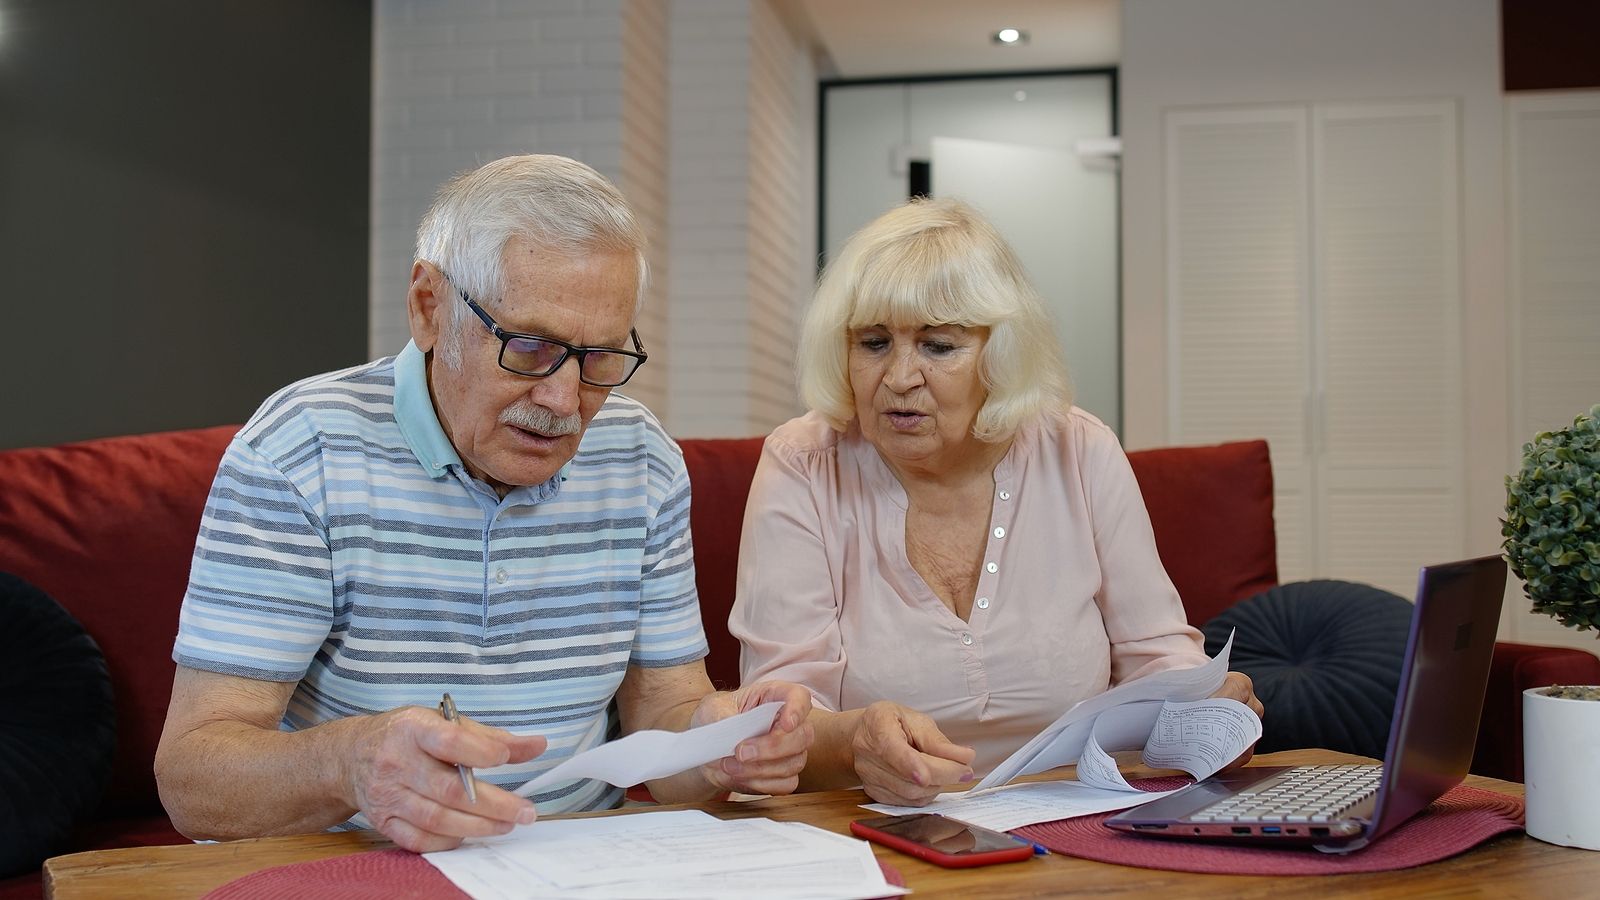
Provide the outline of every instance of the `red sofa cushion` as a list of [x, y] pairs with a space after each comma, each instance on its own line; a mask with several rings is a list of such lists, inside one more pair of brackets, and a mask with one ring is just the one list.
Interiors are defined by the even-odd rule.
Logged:
[[1130, 452], [1128, 456], [1150, 515], [1160, 559], [1179, 592], [1190, 624], [1197, 628], [1234, 603], [1278, 584], [1271, 464], [1266, 441], [1258, 440], [1207, 446], [1164, 448]]
[[746, 501], [764, 440], [763, 436], [734, 439], [680, 439], [691, 488], [691, 526], [696, 562], [696, 580], [704, 626], [711, 651], [705, 664], [714, 685], [724, 690], [738, 687], [740, 679], [739, 663], [740, 645], [728, 632], [727, 623], [734, 599], [738, 552]]
[[91, 441], [50, 448], [5, 451], [0, 458], [0, 571], [13, 573], [40, 587], [73, 615], [98, 644], [104, 654], [116, 696], [118, 744], [104, 810], [107, 815], [162, 815], [151, 765], [168, 704], [174, 667], [170, 657], [201, 511], [222, 453], [237, 426]]
[[1471, 772], [1519, 782], [1523, 779], [1522, 714], [1524, 691], [1529, 688], [1560, 684], [1600, 684], [1600, 660], [1595, 654], [1576, 649], [1498, 642], [1495, 649]]

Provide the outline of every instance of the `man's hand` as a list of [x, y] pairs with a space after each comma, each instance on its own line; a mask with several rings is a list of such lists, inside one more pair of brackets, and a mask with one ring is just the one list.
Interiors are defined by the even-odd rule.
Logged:
[[485, 768], [528, 761], [546, 750], [547, 740], [539, 736], [520, 736], [461, 717], [455, 724], [444, 719], [437, 711], [420, 707], [407, 707], [369, 717], [355, 739], [346, 767], [346, 780], [352, 794], [350, 801], [365, 814], [375, 828], [404, 848], [418, 853], [458, 847], [464, 837], [506, 834], [517, 824], [529, 824], [537, 817], [532, 802], [482, 780], [476, 783], [476, 803], [469, 802], [456, 764]]
[[975, 776], [971, 766], [976, 750], [950, 742], [928, 715], [889, 701], [877, 701], [863, 711], [852, 742], [855, 769], [868, 796], [879, 802], [903, 806], [922, 806], [934, 799], [942, 785], [970, 781]]
[[705, 779], [720, 790], [760, 794], [788, 794], [795, 790], [814, 737], [812, 726], [806, 721], [811, 709], [811, 695], [805, 688], [785, 682], [760, 682], [732, 692], [714, 692], [705, 696], [694, 709], [689, 724], [694, 727], [721, 720], [772, 701], [784, 701], [768, 733], [740, 742], [732, 755], [702, 766], [700, 772]]
[[[1264, 707], [1253, 691], [1253, 684], [1249, 676], [1238, 672], [1228, 672], [1222, 686], [1211, 697], [1237, 700], [1247, 706], [1260, 718], [1264, 718]], [[1254, 743], [1237, 758], [1219, 771], [1229, 772], [1242, 767], [1253, 757]]]

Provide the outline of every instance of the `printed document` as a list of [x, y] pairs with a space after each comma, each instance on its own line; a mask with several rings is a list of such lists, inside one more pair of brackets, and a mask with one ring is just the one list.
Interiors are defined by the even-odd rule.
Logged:
[[[1226, 677], [1232, 635], [1218, 655], [1200, 667], [1165, 671], [1125, 683], [1075, 705], [1007, 759], [968, 792], [940, 794], [930, 806], [918, 808], [873, 804], [866, 808], [890, 814], [933, 812], [976, 825], [1002, 831], [1028, 824], [1132, 807], [1161, 795], [1136, 790], [1123, 778], [1110, 752], [1143, 748], [1143, 761], [1152, 767], [1183, 770], [1199, 780], [1210, 776], [1243, 753], [1263, 734], [1260, 720], [1246, 705], [1230, 699], [1210, 698]], [[1014, 779], [1076, 762], [1078, 781], [1018, 785], [994, 791]]]
[[513, 898], [724, 898], [757, 896], [782, 899], [894, 897], [908, 892], [887, 883], [867, 843], [806, 825], [761, 819], [720, 820], [703, 812], [690, 810], [537, 822], [498, 837], [470, 840], [455, 850], [426, 854], [425, 858], [464, 891], [478, 900], [509, 900]]

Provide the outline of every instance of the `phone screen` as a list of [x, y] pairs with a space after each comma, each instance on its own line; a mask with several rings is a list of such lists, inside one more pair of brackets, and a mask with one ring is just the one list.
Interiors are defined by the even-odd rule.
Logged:
[[913, 814], [860, 821], [862, 826], [887, 834], [893, 835], [948, 855], [959, 856], [1014, 849], [1027, 842], [1009, 835], [973, 826], [935, 814]]

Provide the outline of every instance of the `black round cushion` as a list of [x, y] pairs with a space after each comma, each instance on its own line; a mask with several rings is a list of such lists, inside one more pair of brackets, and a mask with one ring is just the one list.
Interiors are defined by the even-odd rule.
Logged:
[[70, 614], [41, 590], [13, 575], [0, 573], [0, 877], [37, 870], [60, 846], [76, 824], [96, 810], [110, 773], [115, 743], [114, 701], [108, 671], [100, 649]]
[[1280, 585], [1233, 605], [1204, 625], [1207, 653], [1214, 655], [1235, 631], [1230, 668], [1248, 674], [1265, 709], [1259, 752], [1318, 747], [1380, 758], [1384, 756], [1412, 612], [1411, 601], [1369, 585], [1336, 580], [1316, 580]]

